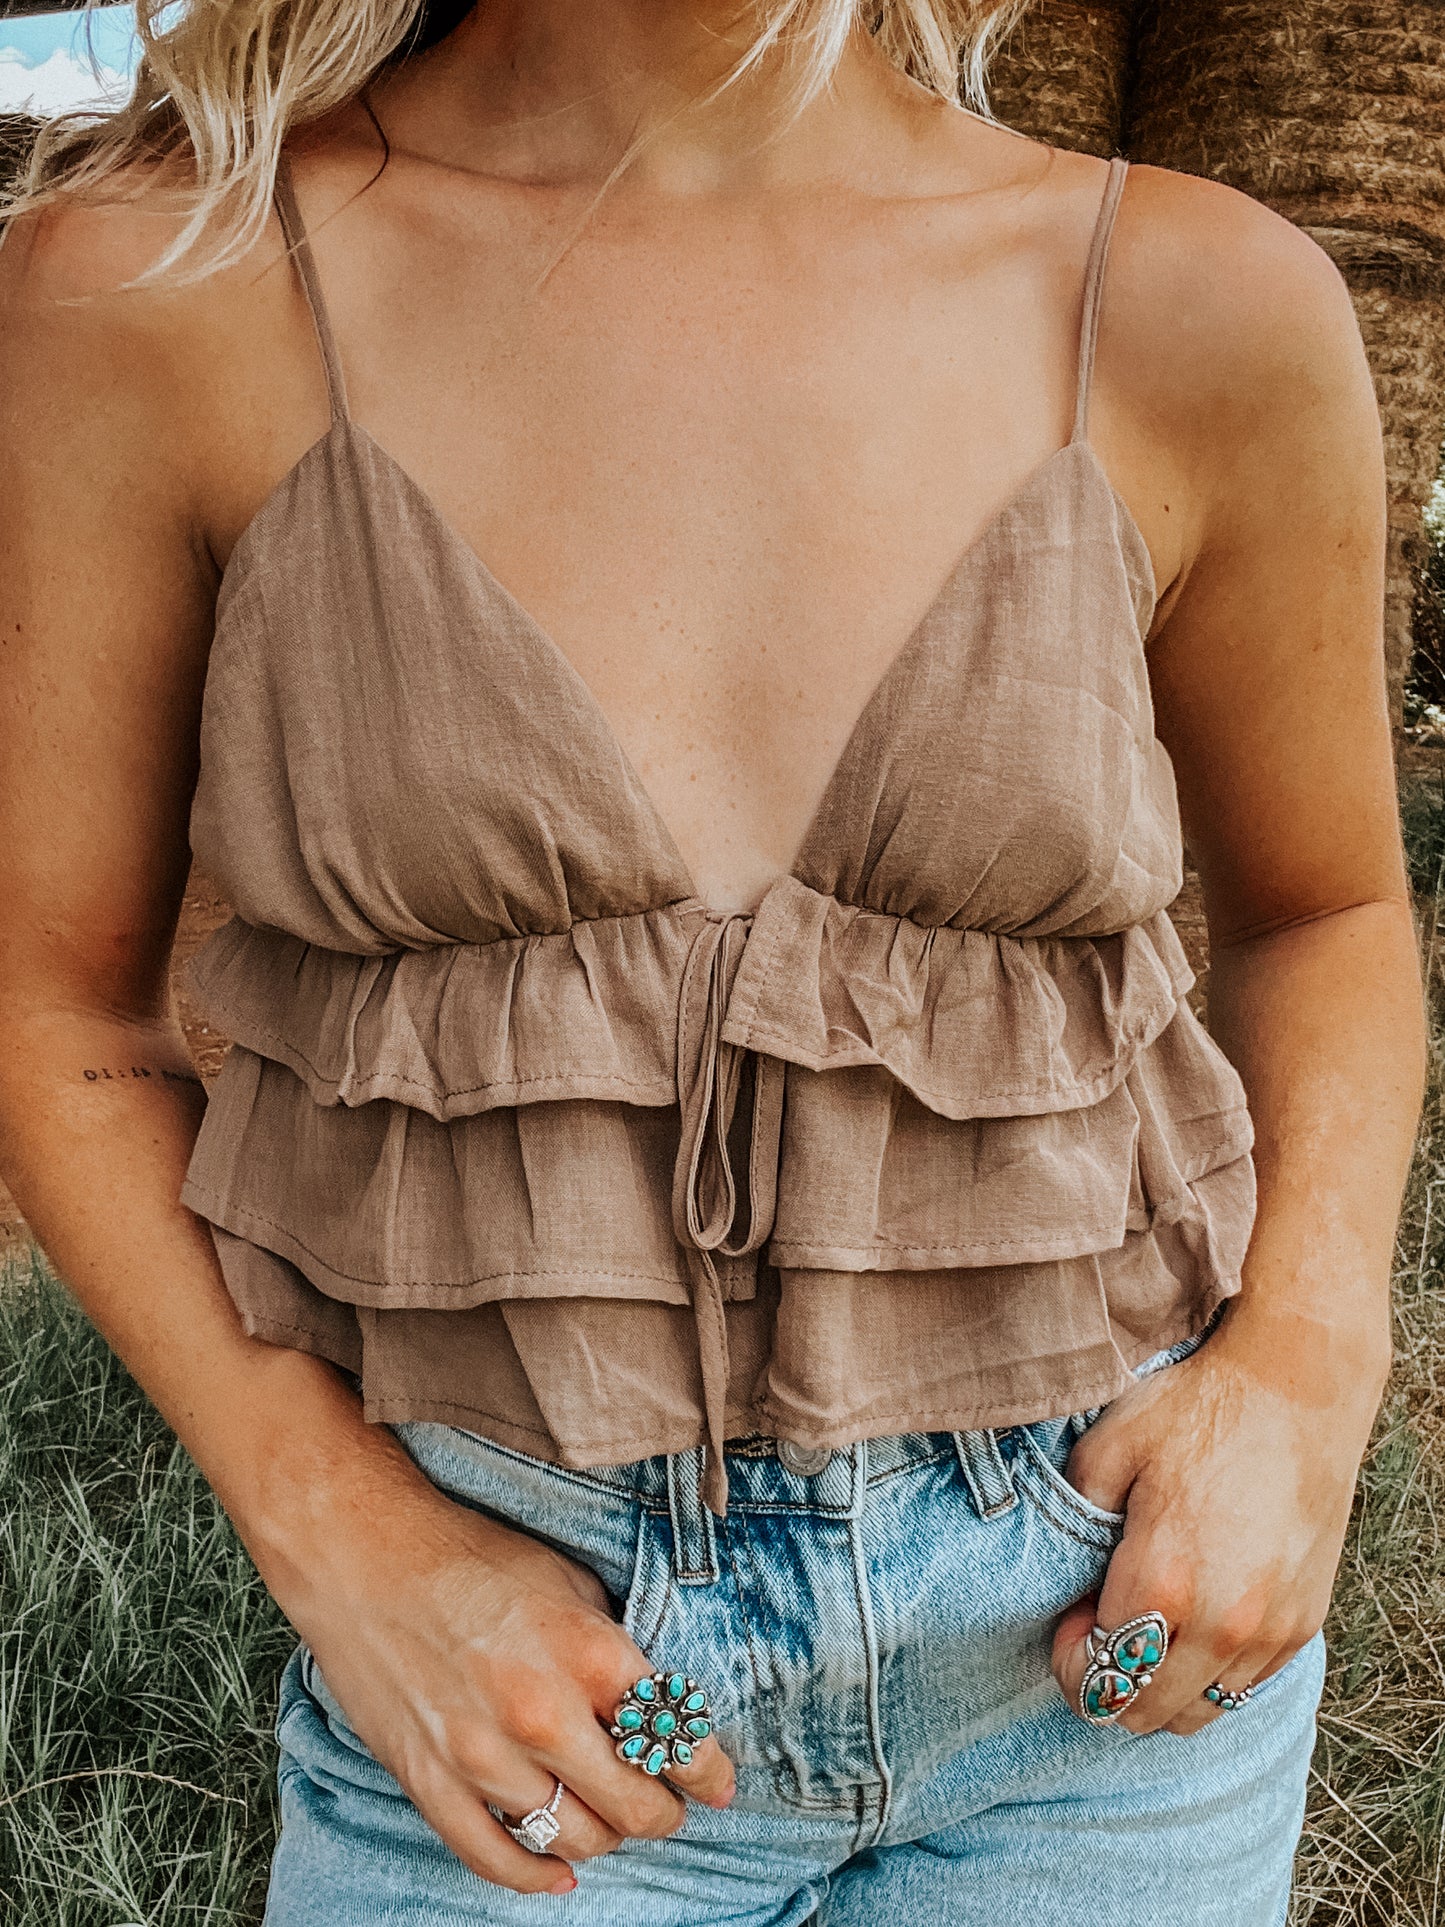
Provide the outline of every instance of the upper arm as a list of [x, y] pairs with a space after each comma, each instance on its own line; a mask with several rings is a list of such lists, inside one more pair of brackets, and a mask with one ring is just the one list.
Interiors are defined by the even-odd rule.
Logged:
[[1164, 600], [1149, 655], [1158, 731], [1175, 764], [1186, 837], [1202, 877], [1212, 934], [1223, 941], [1364, 903], [1405, 893], [1384, 676], [1382, 626], [1386, 509], [1380, 422], [1369, 371], [1346, 286], [1324, 253], [1289, 224], [1230, 191], [1173, 177], [1162, 190], [1177, 199], [1177, 226], [1195, 229], [1190, 254], [1164, 258], [1158, 323], [1174, 350], [1175, 444], [1185, 451], [1190, 509], [1178, 576]]
[[151, 1017], [166, 1011], [166, 962], [188, 865], [187, 819], [197, 757], [200, 706], [216, 577], [197, 527], [185, 435], [186, 382], [176, 359], [184, 297], [112, 291], [154, 251], [154, 226], [122, 207], [52, 211], [16, 224], [0, 253], [0, 904], [0, 1000], [11, 1009], [42, 1000]]

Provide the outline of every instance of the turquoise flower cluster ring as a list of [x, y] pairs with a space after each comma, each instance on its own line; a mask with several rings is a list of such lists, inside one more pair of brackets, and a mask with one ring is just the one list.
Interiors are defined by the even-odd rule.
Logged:
[[1114, 1723], [1141, 1692], [1151, 1684], [1155, 1671], [1167, 1653], [1169, 1640], [1168, 1624], [1159, 1613], [1137, 1615], [1111, 1631], [1096, 1626], [1088, 1639], [1088, 1661], [1079, 1690], [1079, 1709], [1084, 1719], [1095, 1726]]
[[621, 1759], [654, 1777], [674, 1766], [687, 1767], [692, 1761], [695, 1749], [712, 1731], [712, 1714], [706, 1695], [694, 1679], [681, 1672], [658, 1672], [635, 1681], [617, 1706], [609, 1731], [617, 1742], [616, 1751]]

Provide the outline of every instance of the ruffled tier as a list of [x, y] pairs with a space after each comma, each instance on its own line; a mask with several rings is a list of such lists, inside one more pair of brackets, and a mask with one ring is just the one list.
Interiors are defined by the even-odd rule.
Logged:
[[445, 1121], [503, 1107], [569, 1098], [612, 1100], [643, 1106], [668, 1105], [676, 1099], [675, 1033], [678, 994], [688, 954], [705, 914], [682, 907], [578, 923], [566, 931], [479, 944], [450, 944], [365, 957], [323, 948], [288, 934], [233, 918], [207, 941], [188, 966], [190, 988], [214, 1025], [254, 1053], [290, 1067], [320, 1106], [359, 1106], [384, 1098]]
[[[691, 901], [629, 916], [592, 920], [544, 935], [357, 957], [236, 919], [214, 934], [189, 965], [190, 988], [214, 1024], [253, 1052], [289, 1066], [318, 1104], [358, 1106], [383, 1097], [446, 1121], [501, 1107], [577, 1097], [662, 1106], [676, 1101], [678, 1012], [691, 951], [716, 914]], [[940, 1116], [955, 1119], [1032, 1115], [1093, 1104], [1117, 1084], [1139, 1051], [1170, 1023], [1193, 978], [1167, 914], [1114, 935], [1033, 937], [938, 927], [840, 903], [788, 876], [773, 886], [752, 918], [731, 970], [721, 1039], [818, 1072], [874, 1066]]]
[[[921, 1425], [934, 1393], [904, 1409], [886, 1331], [932, 1351], [936, 1327], [955, 1334], [939, 1357], [938, 1424], [1012, 1423], [1112, 1397], [1132, 1349], [1184, 1335], [1236, 1286], [1255, 1210], [1250, 1125], [1240, 1080], [1182, 999], [1192, 978], [1167, 916], [1114, 936], [1034, 938], [939, 928], [841, 904], [787, 878], [750, 919], [718, 917], [695, 902], [523, 939], [358, 958], [236, 922], [215, 937], [191, 970], [207, 1014], [237, 1040], [212, 1093], [181, 1195], [213, 1225], [228, 1284], [253, 1331], [312, 1348], [362, 1374], [374, 1416], [486, 1415], [462, 1397], [454, 1361], [504, 1331], [516, 1362], [508, 1409], [560, 1400], [559, 1452], [620, 1453], [613, 1382], [627, 1331], [651, 1334], [637, 1368], [691, 1387], [703, 1371], [709, 1437], [716, 1441], [723, 1408], [787, 1423], [788, 1436], [834, 1442], [829, 1427]], [[579, 1443], [587, 1410], [606, 1413], [610, 1439]], [[576, 1366], [547, 1376], [545, 1331]], [[426, 1414], [414, 1375], [424, 1357], [437, 1391]]]
[[[459, 1309], [502, 1297], [607, 1296], [687, 1304], [689, 1270], [669, 1217], [679, 1134], [677, 1109], [574, 1099], [488, 1110], [445, 1122], [385, 1098], [354, 1107], [317, 1105], [304, 1080], [285, 1065], [236, 1045], [216, 1082], [183, 1189], [185, 1200], [214, 1223], [286, 1257], [323, 1293], [355, 1304]], [[1225, 1165], [1247, 1168], [1251, 1126], [1208, 1036], [1183, 1004], [1171, 1025], [1095, 1106], [1007, 1119], [941, 1118], [873, 1066], [826, 1073], [786, 1066], [776, 1214], [766, 1256], [784, 1269], [883, 1272], [1038, 1265], [1115, 1249], [1133, 1232], [1202, 1213], [1211, 1226], [1209, 1248], [1242, 1254], [1253, 1198], [1239, 1183], [1225, 1192], [1230, 1222], [1199, 1203], [1198, 1180]], [[720, 1259], [725, 1297], [751, 1291], [753, 1266]]]
[[[1237, 1076], [1188, 1007], [1181, 1002], [1166, 1029], [1135, 1056], [1104, 1096], [1085, 1108], [953, 1120], [939, 1115], [872, 1066], [820, 1073], [788, 1066], [783, 1155], [770, 1257], [778, 1266], [864, 1271], [1038, 1265], [1118, 1248], [1129, 1233], [1194, 1211], [1197, 1180], [1248, 1156], [1252, 1126]], [[1235, 1187], [1228, 1196], [1239, 1217], [1218, 1242], [1243, 1252], [1254, 1203]]]
[[215, 1224], [286, 1257], [322, 1292], [354, 1304], [461, 1309], [500, 1298], [527, 1296], [642, 1296], [686, 1306], [690, 1299], [686, 1261], [671, 1228], [669, 1200], [678, 1141], [677, 1110], [581, 1098], [497, 1108], [443, 1122], [388, 1098], [353, 1107], [317, 1105], [304, 1081], [286, 1066], [235, 1045], [214, 1083], [181, 1196]]
[[[1195, 1181], [1192, 1209], [1127, 1236], [1115, 1251], [1039, 1265], [894, 1273], [759, 1268], [756, 1292], [725, 1307], [730, 1361], [725, 1427], [728, 1437], [761, 1431], [820, 1448], [899, 1431], [1012, 1425], [1104, 1404], [1127, 1386], [1131, 1369], [1152, 1352], [1202, 1330], [1219, 1302], [1236, 1291], [1253, 1175], [1246, 1156]], [[424, 1420], [470, 1428], [513, 1448], [577, 1466], [618, 1463], [696, 1445], [703, 1432], [703, 1401], [692, 1313], [674, 1302], [641, 1298], [501, 1299], [454, 1311], [370, 1307], [331, 1299], [283, 1256], [217, 1229], [219, 1259], [246, 1328], [261, 1339], [308, 1350], [355, 1374], [372, 1422]]]
[[936, 926], [839, 902], [788, 876], [771, 888], [757, 912], [732, 990], [722, 1033], [724, 1040], [821, 1073], [866, 1066], [881, 1070], [932, 1112], [949, 1119], [1017, 1118], [1093, 1105], [1116, 1087], [1140, 1052], [1171, 1023], [1194, 977], [1167, 912], [1116, 934], [1032, 936]]

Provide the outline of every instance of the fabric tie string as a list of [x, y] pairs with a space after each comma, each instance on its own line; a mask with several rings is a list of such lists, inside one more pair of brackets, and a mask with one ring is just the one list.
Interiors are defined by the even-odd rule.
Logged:
[[[697, 1329], [707, 1451], [703, 1496], [714, 1513], [724, 1514], [727, 1502], [724, 1433], [729, 1376], [729, 1354], [723, 1291], [716, 1256], [739, 1257], [757, 1251], [771, 1233], [775, 1214], [784, 1080], [779, 1063], [724, 1041], [722, 1033], [730, 991], [752, 918], [736, 914], [707, 922], [689, 949], [679, 998], [676, 1070], [681, 1132], [672, 1195], [673, 1230], [686, 1256]], [[732, 1236], [738, 1205], [738, 1187], [728, 1142], [746, 1058], [752, 1056], [753, 1092], [747, 1191], [747, 1219], [742, 1236]]]

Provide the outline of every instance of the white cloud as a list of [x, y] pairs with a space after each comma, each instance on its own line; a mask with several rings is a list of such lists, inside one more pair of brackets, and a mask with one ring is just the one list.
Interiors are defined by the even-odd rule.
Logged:
[[42, 62], [28, 65], [15, 48], [0, 46], [0, 111], [25, 111], [46, 116], [74, 109], [116, 106], [129, 97], [131, 78], [110, 68], [93, 68], [89, 60], [62, 49], [55, 50]]

